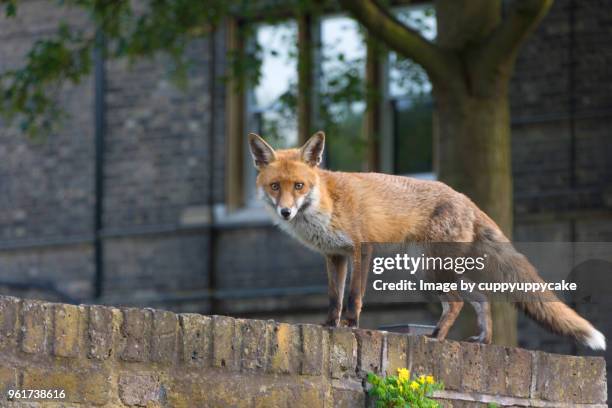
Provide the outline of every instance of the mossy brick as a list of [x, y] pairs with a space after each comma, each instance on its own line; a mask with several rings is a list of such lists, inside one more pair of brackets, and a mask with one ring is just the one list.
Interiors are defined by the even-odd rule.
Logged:
[[15, 389], [17, 384], [17, 373], [15, 369], [10, 367], [4, 367], [0, 366], [0, 402], [5, 396], [7, 391], [11, 389]]
[[80, 386], [80, 393], [82, 401], [86, 404], [103, 405], [107, 403], [111, 396], [112, 385], [111, 384], [111, 376], [105, 371], [95, 368], [93, 373], [88, 373], [85, 375], [81, 375], [82, 379]]
[[43, 353], [47, 350], [48, 334], [49, 328], [51, 327], [50, 318], [49, 304], [35, 301], [24, 300], [22, 306], [22, 316], [21, 320], [22, 324], [21, 328], [22, 332], [21, 350], [27, 353]]
[[400, 368], [408, 368], [408, 336], [397, 333], [386, 333], [386, 343], [385, 354], [383, 357], [383, 368], [386, 375], [397, 375], [397, 370]]
[[298, 326], [285, 323], [280, 323], [273, 326], [272, 331], [270, 351], [270, 362], [269, 371], [276, 373], [296, 374], [300, 372], [301, 356], [300, 331]]
[[415, 375], [423, 375], [432, 374], [436, 379], [436, 381], [442, 381], [445, 385], [445, 389], [457, 391], [460, 390], [464, 373], [462, 369], [463, 360], [462, 347], [461, 343], [454, 341], [443, 341], [431, 340], [428, 343], [432, 350], [431, 353], [434, 357], [433, 364], [434, 368], [433, 372], [426, 373], [421, 373], [415, 372]]
[[63, 390], [65, 394], [64, 402], [86, 404], [86, 406], [96, 406], [105, 404], [110, 400], [111, 384], [111, 377], [107, 372], [96, 369], [85, 371], [69, 371], [68, 369], [60, 370], [32, 369], [23, 370], [21, 388], [28, 389]]
[[264, 392], [257, 394], [253, 396], [254, 408], [273, 408], [288, 407], [292, 406], [292, 402], [294, 401], [294, 397], [292, 391], [289, 387], [275, 387], [271, 388], [266, 388]]
[[494, 395], [511, 395], [515, 397], [528, 398], [531, 385], [531, 362], [532, 360], [530, 351], [508, 347], [504, 347], [495, 345], [490, 345], [482, 348], [483, 368], [486, 372], [483, 378], [483, 387], [482, 392]]
[[17, 324], [19, 312], [20, 301], [16, 298], [4, 296], [0, 296], [0, 349], [11, 348], [16, 346], [17, 338]]
[[317, 383], [308, 381], [296, 381], [291, 383], [279, 383], [272, 386], [262, 387], [256, 392], [252, 393], [253, 397], [254, 407], [259, 408], [283, 408], [287, 407], [300, 408], [326, 407], [328, 400], [327, 388]]
[[[2, 401], [2, 405], [0, 407], [5, 408], [69, 408], [63, 405], [55, 404], [51, 402], [45, 402], [43, 403], [26, 401], [23, 398], [19, 400], [15, 399], [11, 401], [5, 401], [7, 402]], [[74, 408], [76, 406], [72, 405], [70, 408]]]
[[111, 355], [114, 348], [115, 329], [114, 316], [119, 316], [119, 311], [108, 307], [98, 306], [90, 306], [88, 316], [88, 338], [89, 342], [88, 357], [97, 360], [107, 360]]
[[362, 407], [366, 406], [366, 394], [361, 383], [356, 381], [346, 380], [342, 381], [338, 380], [332, 380], [332, 387], [331, 392], [333, 404], [331, 405], [335, 408], [347, 408]]
[[61, 357], [77, 357], [80, 350], [82, 338], [82, 333], [81, 328], [84, 323], [85, 308], [73, 305], [57, 304], [53, 306], [54, 323], [53, 348], [54, 355]]
[[128, 308], [122, 309], [123, 319], [121, 328], [121, 332], [123, 339], [123, 345], [121, 355], [121, 360], [132, 362], [143, 362], [147, 361], [150, 347], [149, 343], [151, 331], [151, 311], [145, 309]]
[[410, 371], [416, 375], [420, 375], [433, 374], [435, 370], [435, 363], [437, 358], [435, 355], [435, 342], [438, 341], [424, 336], [419, 336], [409, 335], [409, 366]]
[[482, 391], [488, 394], [499, 395], [505, 395], [506, 391], [506, 370], [507, 366], [506, 351], [504, 347], [495, 345], [491, 345], [482, 348], [483, 367], [486, 371], [483, 374], [484, 388]]
[[527, 350], [515, 348], [506, 347], [503, 351], [505, 355], [506, 364], [505, 365], [504, 377], [506, 382], [505, 387], [505, 395], [510, 395], [516, 397], [525, 398], [529, 397], [532, 379], [533, 361], [533, 353]]
[[[204, 370], [195, 375], [175, 376], [168, 381], [164, 380], [162, 384], [166, 403], [159, 404], [163, 407], [180, 408], [212, 408], [216, 407], [247, 408], [254, 408], [253, 396], [260, 392], [266, 392], [271, 389], [260, 383], [259, 376], [246, 376], [241, 373], [224, 370]], [[160, 405], [151, 404], [152, 408]], [[271, 407], [266, 404], [266, 408]]]
[[238, 346], [239, 338], [236, 334], [235, 330], [236, 326], [235, 319], [224, 316], [213, 316], [212, 321], [212, 365], [215, 367], [225, 367], [231, 369], [239, 369], [239, 357]]
[[253, 399], [255, 408], [283, 408], [287, 407], [296, 408], [313, 408], [326, 406], [326, 397], [324, 388], [312, 383], [302, 382], [295, 384], [282, 384], [265, 389], [265, 392], [256, 393]]
[[598, 357], [581, 357], [558, 355], [540, 352], [536, 352], [537, 363], [535, 365], [536, 369], [535, 388], [532, 397], [545, 400], [558, 402], [604, 404], [607, 399], [605, 371], [605, 359]]
[[384, 337], [382, 332], [378, 331], [370, 330], [356, 329], [355, 333], [358, 345], [358, 369], [361, 376], [365, 377], [369, 371], [378, 374], [382, 373], [382, 353]]
[[326, 335], [324, 336], [325, 331], [322, 326], [311, 324], [300, 324], [302, 347], [302, 357], [301, 374], [306, 375], [322, 375], [324, 364], [324, 360], [326, 353], [325, 348], [328, 347]]
[[290, 402], [289, 406], [293, 408], [305, 408], [324, 407], [326, 403], [326, 389], [314, 383], [302, 382], [300, 384], [291, 388], [293, 396], [293, 400]]
[[325, 377], [330, 377], [330, 354], [331, 336], [330, 332], [327, 328], [323, 328], [322, 336], [323, 346], [323, 359], [322, 370], [321, 374]]
[[197, 314], [181, 314], [179, 317], [182, 330], [182, 356], [183, 362], [189, 365], [209, 366], [211, 362], [212, 344], [212, 320], [210, 317]]
[[150, 357], [151, 361], [165, 364], [169, 364], [175, 361], [177, 346], [178, 322], [177, 315], [171, 312], [166, 311], [154, 310], [152, 313], [152, 325], [151, 348]]
[[464, 392], [486, 392], [486, 378], [487, 374], [484, 358], [484, 353], [483, 349], [487, 346], [475, 343], [462, 343], [462, 383], [461, 387]]
[[484, 408], [499, 407], [520, 408], [515, 406], [499, 405], [493, 405], [489, 403], [478, 402], [474, 401], [453, 400], [445, 399], [436, 399], [436, 403], [440, 404], [440, 408]]
[[242, 341], [240, 353], [241, 367], [244, 369], [266, 369], [269, 355], [269, 343], [270, 327], [266, 321], [260, 320], [248, 320], [240, 319], [236, 321], [238, 331], [242, 337]]
[[330, 373], [333, 378], [339, 378], [352, 377], [356, 375], [357, 355], [357, 342], [353, 331], [347, 328], [335, 328], [330, 330]]
[[443, 381], [447, 390], [460, 390], [462, 381], [463, 373], [462, 369], [463, 349], [461, 343], [450, 341], [440, 341], [424, 336], [408, 336], [409, 362], [409, 367], [413, 376], [428, 375], [433, 375], [437, 381]]
[[124, 404], [130, 406], [144, 407], [155, 406], [164, 400], [164, 392], [162, 387], [158, 378], [152, 375], [123, 374], [119, 377], [118, 384], [119, 397]]

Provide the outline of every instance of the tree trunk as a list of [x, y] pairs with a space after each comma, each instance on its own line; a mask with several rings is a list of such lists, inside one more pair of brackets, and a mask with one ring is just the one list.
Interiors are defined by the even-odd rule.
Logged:
[[[476, 97], [455, 91], [434, 89], [436, 100], [435, 134], [436, 142], [436, 169], [441, 180], [469, 197], [498, 224], [509, 239], [512, 234], [512, 187], [509, 108], [506, 89], [509, 78], [503, 78], [501, 88], [489, 96]], [[494, 303], [492, 307], [493, 315], [493, 340], [495, 344], [516, 345], [517, 337], [516, 312], [512, 304]], [[472, 318], [458, 325], [463, 329], [461, 335], [473, 334]]]

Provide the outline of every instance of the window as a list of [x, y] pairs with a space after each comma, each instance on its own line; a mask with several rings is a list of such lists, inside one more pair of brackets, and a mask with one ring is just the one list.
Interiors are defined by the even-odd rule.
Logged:
[[295, 95], [298, 77], [297, 70], [297, 25], [295, 21], [291, 21], [274, 25], [266, 24], [257, 25], [255, 32], [257, 45], [261, 61], [261, 75], [258, 85], [253, 89], [249, 99], [249, 109], [254, 121], [253, 126], [260, 134], [264, 135], [275, 147], [282, 148], [294, 146], [297, 142], [297, 121], [295, 105], [291, 98]]
[[319, 94], [321, 108], [319, 113], [323, 127], [327, 134], [327, 167], [335, 170], [354, 171], [363, 170], [366, 145], [362, 130], [365, 107], [364, 90], [365, 62], [366, 53], [361, 32], [356, 21], [345, 16], [338, 15], [325, 18], [321, 21], [321, 78]]
[[[426, 74], [422, 68], [408, 59], [401, 58], [394, 52], [389, 52], [389, 82], [388, 89], [390, 101], [391, 120], [391, 149], [392, 171], [396, 174], [408, 174], [433, 179], [433, 103], [431, 94], [432, 86]], [[408, 25], [422, 33], [425, 38], [432, 40], [436, 37], [436, 22], [431, 7], [420, 6], [397, 8], [398, 19]]]
[[[256, 207], [254, 180], [256, 174], [251, 162], [245, 138], [246, 133], [253, 131], [263, 135], [276, 149], [299, 145], [316, 130], [323, 129], [328, 134], [325, 166], [334, 170], [355, 171], [365, 170], [433, 177], [433, 118], [432, 87], [425, 72], [417, 65], [393, 52], [387, 52], [361, 29], [355, 20], [340, 14], [320, 16], [302, 16], [274, 23], [248, 22], [250, 38], [242, 38], [236, 33], [240, 24], [234, 23], [234, 31], [229, 30], [229, 47], [236, 52], [255, 51], [261, 63], [261, 75], [256, 86], [245, 84], [242, 93], [228, 87], [228, 162], [228, 208]], [[408, 6], [394, 9], [399, 19], [420, 32], [431, 41], [436, 35], [436, 25], [432, 6]]]

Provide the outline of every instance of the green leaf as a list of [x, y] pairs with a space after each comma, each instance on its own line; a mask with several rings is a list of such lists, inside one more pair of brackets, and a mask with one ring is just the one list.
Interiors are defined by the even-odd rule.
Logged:
[[14, 17], [16, 16], [17, 8], [15, 2], [11, 1], [10, 1], [6, 4], [5, 9], [5, 13], [6, 17]]

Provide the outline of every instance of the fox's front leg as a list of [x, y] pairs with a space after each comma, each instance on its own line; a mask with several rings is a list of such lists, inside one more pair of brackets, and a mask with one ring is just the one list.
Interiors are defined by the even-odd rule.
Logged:
[[[359, 327], [359, 319], [362, 307], [362, 300], [365, 293], [367, 282], [367, 272], [362, 269], [361, 249], [357, 249], [353, 255], [353, 260], [348, 303], [346, 313], [345, 325], [349, 327]], [[369, 266], [369, 257], [371, 257], [371, 251], [368, 246], [364, 264]]]
[[339, 325], [342, 308], [342, 304], [348, 264], [348, 257], [343, 255], [326, 255], [326, 264], [328, 279], [328, 295], [329, 299], [328, 314], [327, 320], [325, 324], [329, 326], [336, 327]]

